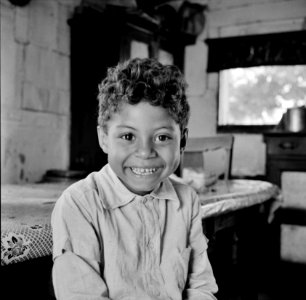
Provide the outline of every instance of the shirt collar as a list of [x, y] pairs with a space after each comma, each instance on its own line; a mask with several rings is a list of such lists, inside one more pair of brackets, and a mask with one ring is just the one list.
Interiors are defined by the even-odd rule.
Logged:
[[[114, 172], [109, 164], [106, 164], [99, 172], [99, 190], [104, 208], [109, 209], [114, 209], [125, 205], [129, 203], [137, 197], [142, 197], [130, 191], [121, 181]], [[163, 182], [148, 195], [161, 200], [169, 200], [176, 201], [180, 206], [180, 201], [174, 188], [170, 180], [166, 178]]]

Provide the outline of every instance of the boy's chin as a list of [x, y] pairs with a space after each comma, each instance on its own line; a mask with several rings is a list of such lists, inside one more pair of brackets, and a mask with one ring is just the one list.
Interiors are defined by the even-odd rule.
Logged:
[[145, 192], [141, 191], [137, 191], [139, 192], [135, 191], [134, 194], [141, 196], [144, 196], [150, 194], [152, 191], [153, 190]]
[[128, 189], [132, 192], [138, 195], [139, 195], [143, 196], [151, 193], [156, 187], [157, 186], [151, 187], [153, 186], [148, 187], [144, 187], [140, 189], [139, 186], [135, 187], [136, 188], [129, 186], [131, 187], [127, 186]]
[[160, 185], [161, 181], [160, 181], [153, 185], [145, 185], [140, 187], [139, 184], [132, 185], [125, 184], [125, 185], [129, 190], [135, 194], [143, 196], [149, 194], [154, 190]]

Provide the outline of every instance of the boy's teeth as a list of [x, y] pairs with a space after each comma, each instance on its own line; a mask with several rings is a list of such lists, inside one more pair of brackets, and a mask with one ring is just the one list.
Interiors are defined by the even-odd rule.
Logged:
[[157, 168], [131, 168], [134, 173], [138, 175], [149, 175], [154, 173], [155, 171], [156, 173]]

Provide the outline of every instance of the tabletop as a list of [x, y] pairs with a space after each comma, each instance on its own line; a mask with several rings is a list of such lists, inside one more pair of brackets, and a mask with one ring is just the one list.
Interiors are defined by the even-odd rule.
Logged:
[[209, 188], [207, 192], [203, 194], [199, 194], [200, 201], [202, 205], [202, 217], [205, 218], [222, 214], [254, 205], [262, 203], [272, 198], [276, 199], [277, 201], [273, 207], [273, 209], [277, 209], [282, 202], [282, 195], [278, 186], [266, 181], [239, 179], [234, 180], [229, 180], [227, 184], [225, 181], [218, 181], [216, 184]]
[[[69, 183], [41, 183], [37, 184], [13, 185], [2, 185], [1, 200], [1, 265], [7, 265], [53, 254], [52, 253], [52, 244], [51, 213], [55, 203], [64, 189], [68, 187]], [[273, 198], [277, 198], [280, 193], [278, 187], [268, 182], [253, 180], [230, 180], [226, 185], [224, 181], [219, 181], [205, 193], [199, 195], [202, 213], [202, 218], [215, 216], [261, 203]]]

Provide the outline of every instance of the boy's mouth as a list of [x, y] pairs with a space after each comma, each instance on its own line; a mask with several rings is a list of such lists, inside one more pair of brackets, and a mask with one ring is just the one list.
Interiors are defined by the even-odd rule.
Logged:
[[131, 167], [132, 172], [137, 175], [145, 176], [154, 174], [158, 169], [159, 168], [145, 168]]

